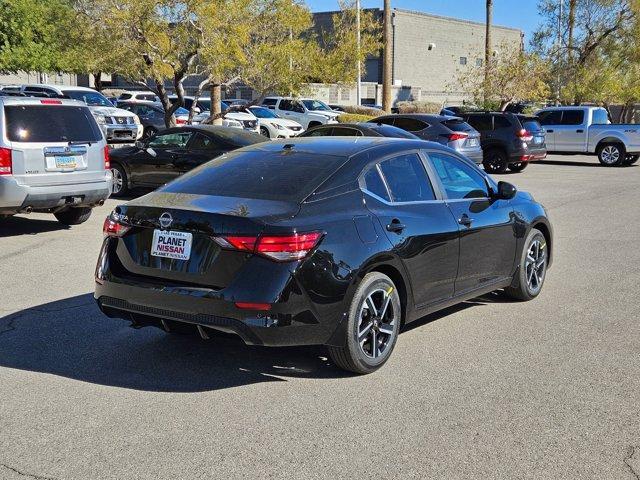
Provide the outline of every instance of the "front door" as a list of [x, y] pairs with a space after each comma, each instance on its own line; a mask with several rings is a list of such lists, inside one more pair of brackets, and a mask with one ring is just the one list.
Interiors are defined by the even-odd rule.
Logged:
[[153, 136], [149, 139], [141, 153], [135, 160], [135, 170], [132, 169], [132, 180], [135, 184], [157, 187], [163, 185], [176, 178], [180, 175], [180, 171], [175, 167], [175, 160], [186, 154], [186, 147], [193, 133], [191, 131], [179, 129], [172, 129]]
[[429, 151], [428, 155], [432, 166], [438, 177], [449, 207], [458, 224], [460, 243], [460, 251], [458, 272], [455, 284], [456, 295], [486, 286], [511, 276], [514, 271], [516, 248], [515, 219], [510, 201], [491, 198], [487, 181], [484, 176], [478, 169], [467, 162], [452, 155], [436, 151]]
[[410, 279], [413, 296], [417, 309], [451, 297], [454, 292], [454, 285], [458, 264], [458, 227], [445, 202], [437, 197], [426, 172], [423, 158], [416, 152], [393, 157], [371, 166], [362, 177], [362, 186], [366, 194], [366, 205], [379, 220], [396, 254], [405, 265]]

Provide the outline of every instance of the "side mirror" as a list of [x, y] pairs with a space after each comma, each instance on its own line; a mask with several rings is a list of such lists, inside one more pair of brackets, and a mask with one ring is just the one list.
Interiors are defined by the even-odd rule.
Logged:
[[512, 184], [507, 182], [501, 181], [498, 184], [498, 190], [496, 196], [499, 199], [503, 199], [508, 200], [514, 198], [517, 192], [517, 188]]

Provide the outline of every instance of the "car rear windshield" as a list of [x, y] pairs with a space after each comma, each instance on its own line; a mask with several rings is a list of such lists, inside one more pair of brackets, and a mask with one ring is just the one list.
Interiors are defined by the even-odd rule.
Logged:
[[15, 142], [71, 142], [82, 141], [94, 142], [102, 140], [102, 134], [87, 107], [42, 105], [8, 105], [4, 107], [7, 140]]
[[462, 120], [454, 119], [446, 120], [441, 123], [454, 132], [467, 132], [473, 130], [473, 127], [466, 122]]
[[234, 152], [221, 156], [190, 172], [159, 189], [164, 192], [234, 197], [293, 202], [299, 203], [309, 195], [341, 165], [346, 161], [344, 157], [287, 151], [269, 152], [256, 150], [243, 152]]
[[537, 118], [520, 118], [523, 128], [528, 131], [533, 133], [534, 132], [538, 132], [542, 131], [542, 128]]

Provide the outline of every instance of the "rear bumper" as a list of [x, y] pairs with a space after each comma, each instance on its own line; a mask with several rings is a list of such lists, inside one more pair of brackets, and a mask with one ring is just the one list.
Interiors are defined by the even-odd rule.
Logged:
[[17, 213], [30, 207], [34, 210], [50, 210], [59, 208], [69, 204], [76, 206], [90, 206], [95, 205], [107, 199], [111, 193], [112, 181], [110, 172], [105, 172], [102, 180], [91, 182], [38, 186], [19, 184], [13, 176], [0, 176], [0, 213]]
[[483, 152], [481, 148], [476, 149], [478, 150], [459, 150], [459, 152], [471, 160], [478, 165], [483, 163]]

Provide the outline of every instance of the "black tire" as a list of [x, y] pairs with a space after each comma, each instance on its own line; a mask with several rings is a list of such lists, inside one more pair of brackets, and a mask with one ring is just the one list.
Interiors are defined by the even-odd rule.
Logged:
[[597, 152], [598, 158], [602, 166], [610, 167], [619, 166], [623, 164], [626, 158], [626, 151], [624, 145], [620, 143], [604, 143], [599, 146]]
[[509, 165], [509, 170], [513, 172], [521, 172], [525, 169], [526, 169], [529, 164], [529, 162], [521, 162], [517, 163], [514, 163]]
[[118, 163], [112, 163], [111, 168], [112, 173], [113, 177], [113, 183], [112, 192], [111, 196], [116, 198], [124, 196], [129, 193], [128, 178], [127, 174], [123, 166]]
[[499, 149], [494, 148], [487, 151], [484, 156], [483, 165], [486, 172], [492, 174], [501, 174], [506, 172], [508, 167], [508, 161], [507, 156], [505, 152]]
[[142, 137], [143, 139], [147, 139], [156, 134], [158, 130], [154, 127], [150, 126], [144, 128]]
[[[548, 256], [548, 248], [546, 239], [539, 229], [532, 228], [525, 241], [520, 260], [519, 267], [514, 277], [513, 284], [505, 289], [505, 293], [510, 297], [519, 300], [528, 301], [533, 299], [538, 296], [542, 289], [546, 275]], [[535, 247], [536, 243], [538, 246], [537, 250]], [[538, 251], [537, 255], [534, 250]]]
[[[339, 368], [359, 374], [371, 373], [381, 367], [389, 358], [395, 346], [399, 332], [402, 314], [399, 294], [391, 279], [382, 273], [372, 272], [365, 276], [355, 293], [350, 306], [347, 328], [347, 336], [344, 347], [328, 347], [330, 357]], [[372, 310], [367, 301], [368, 297], [373, 303], [378, 315], [373, 315]], [[380, 312], [388, 299], [388, 305], [384, 312]], [[359, 334], [362, 339], [362, 343], [358, 340]]]
[[269, 131], [267, 127], [261, 126], [260, 129], [260, 134], [266, 137], [267, 138], [271, 138], [270, 135]]
[[61, 223], [65, 225], [77, 225], [83, 223], [87, 221], [91, 215], [92, 211], [92, 207], [72, 207], [62, 211], [54, 213], [55, 218]]
[[632, 155], [628, 154], [626, 157], [624, 164], [627, 165], [632, 165], [636, 163], [640, 158], [640, 155]]

